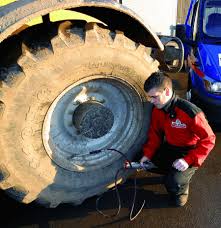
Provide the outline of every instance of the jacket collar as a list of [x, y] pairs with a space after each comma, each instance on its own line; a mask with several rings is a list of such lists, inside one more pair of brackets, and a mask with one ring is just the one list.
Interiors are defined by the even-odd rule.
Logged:
[[177, 97], [174, 91], [173, 92], [171, 99], [167, 102], [163, 108], [164, 111], [168, 113], [171, 113], [173, 110], [177, 100]]

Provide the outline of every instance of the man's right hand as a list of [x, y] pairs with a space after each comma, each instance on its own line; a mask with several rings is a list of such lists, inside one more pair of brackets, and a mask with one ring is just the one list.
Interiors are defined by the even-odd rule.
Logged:
[[143, 156], [140, 161], [141, 164], [145, 163], [146, 161], [150, 161], [150, 159], [145, 156]]

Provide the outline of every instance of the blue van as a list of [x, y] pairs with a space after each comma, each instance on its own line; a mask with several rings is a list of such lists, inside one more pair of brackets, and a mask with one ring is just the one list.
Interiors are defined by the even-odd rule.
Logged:
[[221, 0], [191, 0], [191, 1], [186, 20], [184, 25], [177, 25], [177, 36], [183, 41], [185, 52], [185, 64], [189, 74], [188, 83], [187, 98], [201, 108], [205, 113], [208, 119], [211, 124], [221, 124]]

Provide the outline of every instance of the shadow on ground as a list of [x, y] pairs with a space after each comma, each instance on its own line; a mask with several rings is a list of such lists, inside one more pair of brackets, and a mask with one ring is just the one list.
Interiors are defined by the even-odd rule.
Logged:
[[[50, 221], [66, 220], [79, 219], [79, 220], [84, 219], [91, 214], [97, 214], [99, 219], [105, 218], [96, 211], [96, 202], [97, 196], [87, 199], [80, 206], [76, 206], [68, 204], [62, 204], [55, 208], [45, 208], [35, 203], [35, 202], [27, 205], [18, 203], [9, 197], [2, 191], [0, 191], [0, 198], [1, 220], [0, 225], [3, 227], [15, 227], [29, 225], [39, 225], [36, 227], [50, 227]], [[162, 185], [162, 177], [157, 174], [156, 175], [144, 172], [140, 172], [136, 179], [136, 199], [133, 216], [139, 211], [144, 199], [146, 200], [144, 209], [147, 208], [151, 209], [156, 208], [168, 208], [168, 199], [166, 194]], [[134, 184], [135, 174], [123, 184], [118, 187], [120, 195], [122, 211], [124, 210], [124, 216], [115, 217], [115, 220], [109, 221], [106, 225], [110, 225], [124, 220], [128, 220], [133, 201], [134, 193]], [[105, 193], [104, 193], [98, 204], [99, 209], [109, 216], [113, 215], [117, 212], [118, 206], [118, 202], [115, 189]], [[93, 225], [89, 227], [102, 227], [99, 225]], [[148, 189], [152, 185], [153, 190]], [[125, 212], [126, 208], [128, 215]]]

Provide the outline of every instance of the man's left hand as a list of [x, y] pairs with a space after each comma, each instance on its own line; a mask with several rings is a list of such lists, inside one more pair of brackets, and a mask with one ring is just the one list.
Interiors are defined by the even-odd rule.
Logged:
[[174, 161], [172, 166], [178, 170], [181, 171], [185, 171], [189, 166], [187, 162], [183, 159], [181, 158], [182, 159], [178, 159]]

